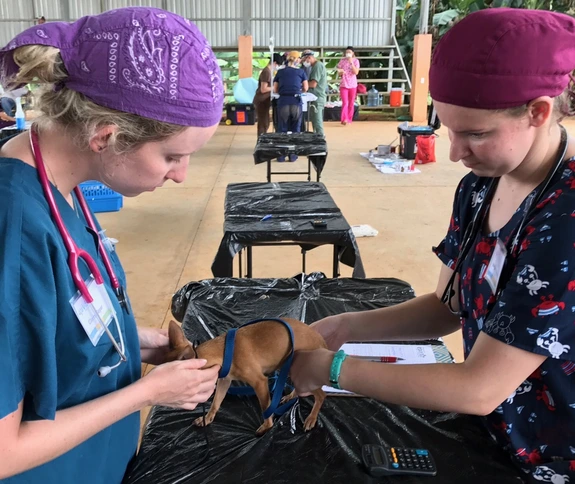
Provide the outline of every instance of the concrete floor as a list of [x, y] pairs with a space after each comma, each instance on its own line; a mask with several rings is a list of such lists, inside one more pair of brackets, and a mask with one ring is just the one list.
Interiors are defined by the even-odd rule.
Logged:
[[[212, 278], [210, 268], [223, 233], [224, 199], [226, 185], [235, 182], [264, 182], [266, 178], [266, 164], [254, 165], [252, 154], [256, 139], [255, 127], [222, 125], [208, 145], [191, 159], [188, 179], [181, 186], [170, 182], [157, 191], [124, 201], [124, 207], [120, 212], [99, 214], [99, 219], [109, 236], [119, 239], [117, 249], [127, 273], [129, 293], [139, 325], [165, 328], [171, 317], [169, 308], [172, 294], [188, 281]], [[446, 129], [442, 128], [436, 141], [437, 163], [420, 166], [422, 174], [406, 175], [382, 175], [358, 154], [380, 144], [387, 144], [396, 138], [397, 122], [359, 122], [346, 126], [331, 122], [325, 128], [329, 152], [327, 164], [321, 179], [350, 224], [368, 224], [380, 231], [378, 237], [357, 239], [368, 277], [394, 277], [410, 282], [418, 295], [434, 290], [441, 264], [431, 251], [431, 247], [441, 241], [448, 227], [455, 187], [467, 170], [460, 164], [449, 162], [449, 143]], [[299, 250], [295, 247], [254, 248], [254, 277], [290, 277], [301, 271]], [[331, 271], [331, 249], [325, 246], [308, 253], [308, 271], [322, 271], [329, 275]], [[461, 336], [459, 332], [444, 339], [457, 361], [462, 361]], [[283, 165], [288, 169], [301, 170], [305, 162], [301, 159], [296, 163]], [[342, 277], [351, 277], [352, 268], [341, 266]], [[302, 177], [287, 177], [272, 180], [306, 180]], [[570, 132], [575, 132], [575, 123], [567, 125]]]

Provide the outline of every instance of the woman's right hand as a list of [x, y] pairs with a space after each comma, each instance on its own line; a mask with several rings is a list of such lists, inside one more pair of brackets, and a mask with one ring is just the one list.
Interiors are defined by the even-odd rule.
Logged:
[[338, 74], [342, 75], [344, 74], [344, 70], [342, 69], [337, 69]]
[[220, 369], [218, 365], [205, 369], [201, 368], [206, 364], [206, 360], [200, 359], [191, 359], [180, 361], [174, 361], [160, 365], [155, 368], [140, 381], [146, 386], [148, 392], [150, 405], [159, 405], [192, 410], [200, 403], [207, 401], [214, 391]]
[[349, 328], [346, 313], [330, 316], [311, 324], [310, 327], [319, 333], [324, 339], [330, 351], [338, 351], [343, 344], [350, 340]]

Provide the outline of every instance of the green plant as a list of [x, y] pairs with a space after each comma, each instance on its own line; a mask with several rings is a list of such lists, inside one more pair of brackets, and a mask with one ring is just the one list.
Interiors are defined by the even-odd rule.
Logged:
[[557, 1], [551, 0], [449, 0], [438, 5], [439, 11], [432, 14], [432, 31], [435, 43], [458, 21], [470, 13], [487, 8], [498, 8], [502, 7], [545, 10], [566, 13], [571, 15], [575, 14], [575, 0], [561, 0]]
[[400, 51], [409, 74], [411, 74], [413, 56], [414, 38], [419, 32], [419, 27], [421, 11], [419, 2], [416, 0], [397, 0], [396, 33], [396, 37]]
[[[496, 8], [503, 7], [535, 9], [554, 11], [575, 15], [575, 0], [431, 0], [430, 7], [430, 13], [431, 25], [428, 32], [433, 35], [433, 45], [435, 46], [442, 36], [457, 22], [470, 13], [487, 8]], [[417, 0], [397, 0], [396, 37], [400, 50], [409, 73], [411, 74], [414, 38], [419, 32], [420, 6]]]

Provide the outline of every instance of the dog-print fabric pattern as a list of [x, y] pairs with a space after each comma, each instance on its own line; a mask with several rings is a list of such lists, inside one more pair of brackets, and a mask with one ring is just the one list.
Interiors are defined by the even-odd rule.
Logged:
[[[575, 357], [575, 162], [572, 158], [564, 163], [526, 221], [515, 254], [507, 256], [507, 264], [495, 295], [485, 277], [499, 238], [509, 252], [519, 224], [542, 187], [537, 187], [523, 202], [506, 225], [494, 234], [480, 230], [460, 270], [459, 303], [463, 316], [461, 320], [465, 357], [469, 355], [481, 331], [506, 344], [547, 357], [543, 364], [534, 372], [493, 412], [484, 419], [488, 429], [528, 476], [530, 482], [575, 483]], [[447, 235], [434, 252], [450, 269], [455, 267], [465, 231], [485, 198], [490, 180], [469, 174], [459, 183]], [[494, 383], [503, 376], [506, 368], [501, 368], [501, 375], [494, 375]]]

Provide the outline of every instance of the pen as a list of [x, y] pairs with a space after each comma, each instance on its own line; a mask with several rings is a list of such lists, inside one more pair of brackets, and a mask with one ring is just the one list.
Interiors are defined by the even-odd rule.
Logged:
[[270, 214], [266, 215], [261, 219], [262, 222], [268, 220], [272, 218], [272, 215]]
[[369, 361], [376, 362], [393, 363], [404, 360], [404, 358], [392, 356], [383, 356], [379, 357], [375, 356], [369, 356], [349, 355], [355, 358], [361, 359]]

